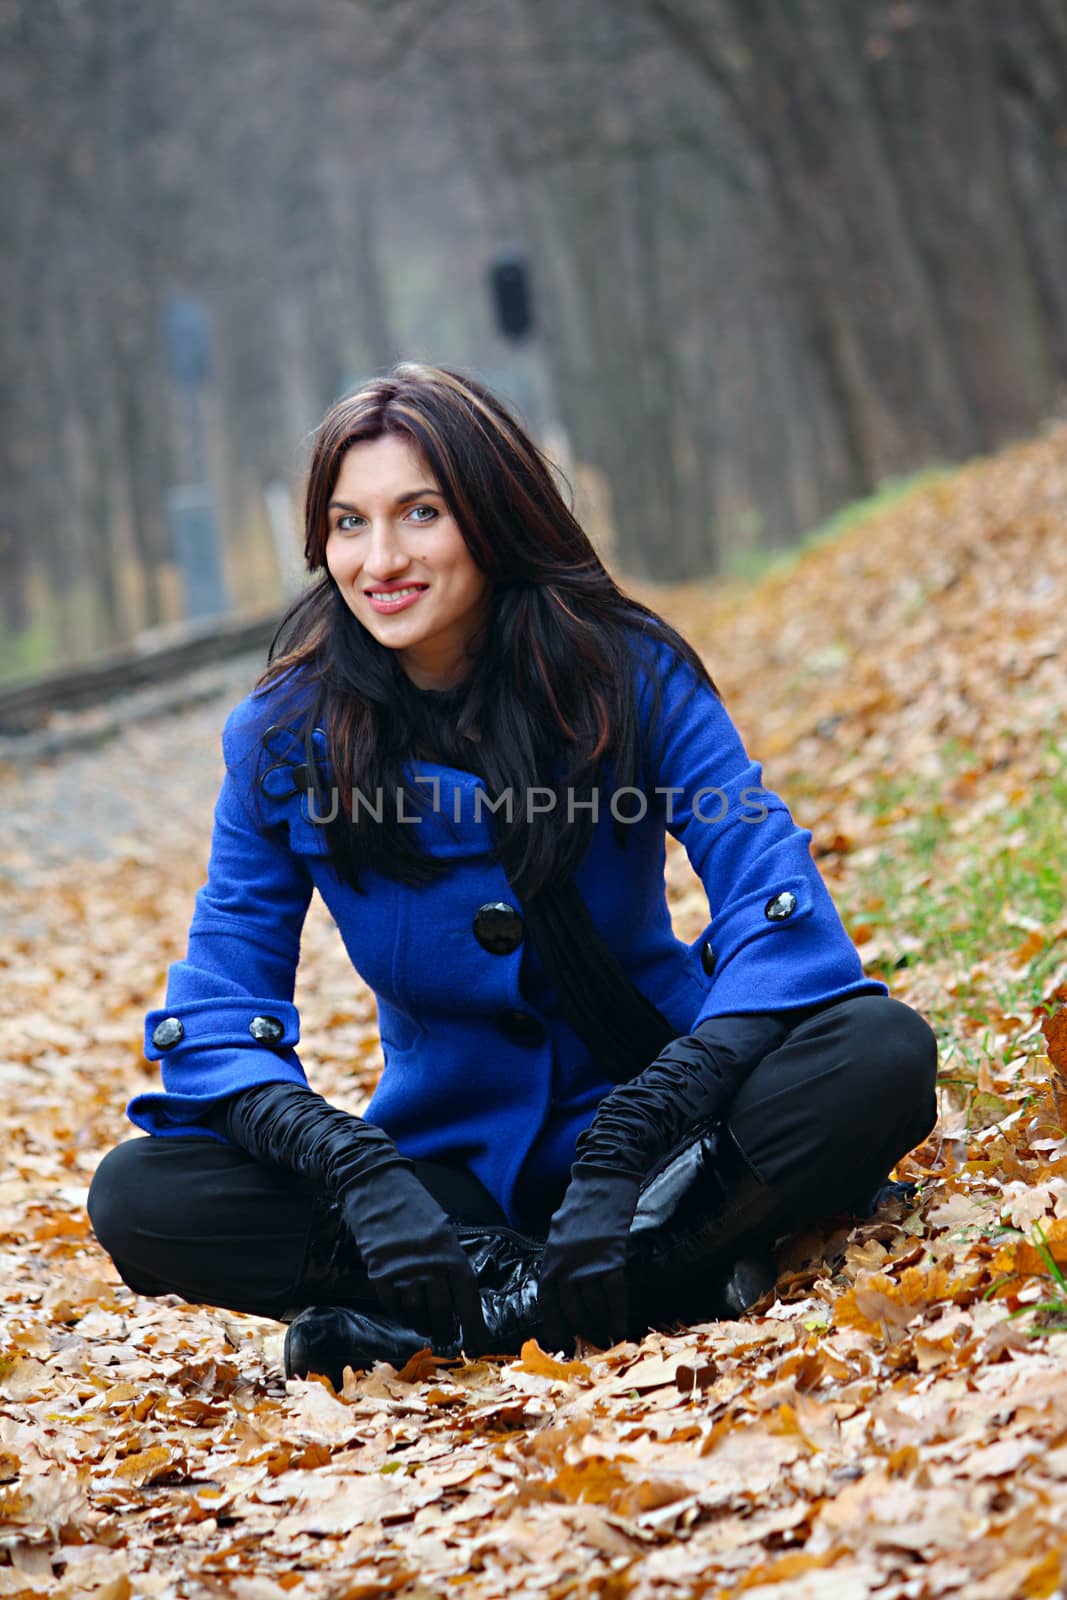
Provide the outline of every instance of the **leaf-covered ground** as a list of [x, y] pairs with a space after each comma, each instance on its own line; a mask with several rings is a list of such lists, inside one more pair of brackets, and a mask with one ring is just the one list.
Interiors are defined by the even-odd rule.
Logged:
[[[128, 1096], [155, 1081], [140, 1052], [142, 1013], [160, 1000], [167, 963], [179, 956], [206, 855], [222, 716], [245, 684], [183, 716], [131, 726], [119, 740], [0, 778], [6, 815], [0, 870], [8, 919], [0, 1019], [0, 1109], [8, 1158], [0, 1183], [0, 1596], [409, 1596], [746, 1596], [753, 1600], [1053, 1597], [1067, 1581], [1067, 1059], [1067, 923], [1063, 827], [1067, 785], [1067, 431], [1062, 429], [922, 490], [767, 576], [759, 585], [642, 591], [698, 643], [766, 776], [814, 833], [813, 848], [869, 967], [933, 1020], [942, 1042], [941, 1116], [933, 1136], [897, 1169], [921, 1184], [918, 1201], [852, 1228], [835, 1218], [782, 1246], [778, 1290], [742, 1321], [702, 1325], [558, 1364], [530, 1346], [523, 1357], [352, 1375], [339, 1397], [318, 1381], [283, 1383], [278, 1324], [128, 1292], [92, 1239], [83, 1202], [101, 1154], [132, 1132], [121, 1111]], [[370, 997], [353, 977], [327, 916], [312, 908], [297, 994], [303, 1017], [303, 1060], [315, 1087], [359, 1112], [381, 1064]], [[671, 847], [668, 882], [679, 934], [694, 938], [707, 913], [683, 853]]]

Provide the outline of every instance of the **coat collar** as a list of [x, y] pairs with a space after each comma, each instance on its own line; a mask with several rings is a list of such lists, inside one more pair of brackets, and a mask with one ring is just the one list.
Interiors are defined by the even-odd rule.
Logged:
[[[494, 813], [484, 780], [477, 775], [430, 760], [410, 758], [403, 764], [404, 777], [421, 804], [414, 804], [405, 796], [403, 814], [411, 827], [419, 828], [419, 840], [425, 850], [440, 858], [466, 858], [487, 855], [495, 846]], [[302, 736], [294, 726], [274, 725], [263, 737], [263, 761], [259, 782], [263, 793], [273, 800], [298, 804], [305, 821], [314, 823], [308, 804], [309, 776]], [[323, 782], [329, 787], [333, 780], [323, 729], [314, 729], [313, 742]], [[524, 797], [516, 792], [511, 803], [521, 808]], [[376, 797], [365, 795], [362, 805], [370, 809]], [[364, 814], [373, 816], [373, 810], [365, 810]]]
[[410, 825], [419, 829], [420, 843], [436, 857], [457, 858], [487, 854], [494, 846], [490, 798], [483, 780], [471, 773], [426, 760], [410, 760], [404, 763], [404, 773], [414, 792], [424, 803], [415, 810], [406, 799], [404, 815], [412, 818]]

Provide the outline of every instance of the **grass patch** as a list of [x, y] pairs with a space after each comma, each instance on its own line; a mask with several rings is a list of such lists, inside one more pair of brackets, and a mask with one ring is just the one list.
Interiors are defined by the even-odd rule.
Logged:
[[17, 681], [45, 671], [54, 664], [58, 647], [55, 630], [49, 621], [39, 620], [33, 625], [17, 633], [0, 636], [0, 682]]
[[[861, 872], [851, 872], [839, 895], [849, 926], [864, 928], [884, 953], [880, 960], [868, 962], [870, 971], [888, 980], [898, 965], [934, 965], [946, 973], [943, 1006], [929, 1020], [947, 1040], [943, 1064], [964, 1081], [973, 1081], [980, 1056], [994, 1048], [996, 1028], [1007, 1017], [1030, 1019], [1048, 995], [1052, 973], [1064, 959], [1064, 943], [1053, 936], [1067, 904], [1067, 853], [1062, 848], [1063, 820], [1067, 812], [1067, 737], [1047, 736], [1040, 781], [1022, 793], [1006, 788], [1001, 799], [996, 790], [998, 777], [978, 770], [964, 746], [947, 748], [944, 771], [931, 778], [885, 777], [863, 802], [885, 833], [885, 844], [863, 852]], [[945, 786], [955, 777], [972, 797], [967, 804], [945, 800]], [[964, 1013], [976, 1027], [969, 1042], [953, 1032], [953, 1019]]]
[[1029, 1337], [1040, 1337], [1046, 1334], [1067, 1332], [1067, 1281], [1049, 1246], [1047, 1237], [1039, 1222], [1035, 1221], [1031, 1233], [1031, 1241], [1044, 1262], [1046, 1273], [1042, 1275], [1051, 1284], [1045, 1300], [1024, 1305], [1009, 1314], [1009, 1319], [1028, 1314], [1034, 1315], [1034, 1325], [1026, 1330]]
[[63, 596], [45, 587], [43, 575], [37, 574], [26, 603], [30, 619], [25, 627], [17, 631], [9, 630], [0, 636], [0, 683], [20, 682], [79, 659], [86, 660], [104, 647], [99, 637], [99, 602], [88, 579], [77, 580]]
[[952, 475], [958, 469], [940, 465], [932, 465], [913, 474], [884, 479], [871, 494], [848, 503], [788, 547], [771, 549], [752, 546], [725, 549], [722, 554], [721, 576], [746, 585], [754, 585], [769, 574], [786, 574], [808, 551], [837, 539], [857, 525]]

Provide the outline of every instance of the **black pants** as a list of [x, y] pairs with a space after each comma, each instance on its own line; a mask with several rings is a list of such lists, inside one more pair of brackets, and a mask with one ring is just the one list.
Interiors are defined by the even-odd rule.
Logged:
[[[145, 1137], [126, 1141], [107, 1153], [94, 1175], [87, 1203], [92, 1228], [128, 1286], [145, 1295], [175, 1293], [189, 1301], [271, 1316], [325, 1299], [315, 1291], [318, 1266], [324, 1259], [324, 1199], [305, 1178], [257, 1162], [235, 1147], [209, 1139]], [[728, 1108], [726, 1122], [757, 1176], [778, 1189], [796, 1228], [859, 1203], [876, 1189], [899, 1159], [927, 1136], [936, 1121], [936, 1039], [923, 1018], [899, 1001], [864, 995], [813, 1011], [756, 1067]], [[416, 1161], [416, 1174], [448, 1213], [467, 1222], [506, 1225], [506, 1218], [494, 1199], [469, 1169]], [[550, 1214], [522, 1219], [522, 1231], [544, 1235]], [[329, 1302], [345, 1303], [333, 1281]]]

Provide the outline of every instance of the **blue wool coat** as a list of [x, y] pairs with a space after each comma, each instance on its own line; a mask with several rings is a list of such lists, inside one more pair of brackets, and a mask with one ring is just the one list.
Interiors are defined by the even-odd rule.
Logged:
[[[138, 1094], [126, 1109], [131, 1122], [153, 1135], [215, 1137], [198, 1120], [213, 1102], [241, 1088], [272, 1080], [307, 1082], [298, 1056], [299, 1022], [293, 998], [302, 924], [314, 888], [332, 914], [354, 966], [376, 996], [385, 1070], [365, 1112], [409, 1157], [467, 1164], [518, 1226], [526, 1199], [563, 1188], [578, 1140], [612, 1083], [564, 1019], [528, 938], [507, 954], [491, 953], [475, 937], [472, 918], [486, 902], [516, 903], [503, 868], [489, 860], [491, 821], [477, 776], [431, 762], [410, 760], [405, 769], [429, 802], [418, 823], [422, 845], [450, 862], [452, 870], [433, 885], [410, 887], [368, 871], [363, 895], [337, 880], [306, 792], [296, 792], [273, 735], [271, 757], [260, 743], [281, 689], [275, 684], [237, 704], [222, 730], [226, 772], [217, 802], [207, 880], [197, 896], [186, 958], [170, 968], [165, 1005], [147, 1016], [145, 1056], [161, 1062], [163, 1092]], [[632, 793], [615, 804], [628, 817], [624, 850], [614, 839], [610, 782], [602, 785], [599, 822], [575, 878], [600, 931], [634, 982], [683, 1035], [707, 1017], [793, 1007], [887, 988], [866, 975], [810, 854], [811, 833], [796, 825], [782, 799], [767, 791], [723, 705], [668, 645], [645, 638], [635, 642], [639, 720], [645, 740], [644, 808]], [[690, 945], [674, 936], [665, 893], [665, 833], [681, 840], [708, 896], [710, 923]], [[652, 726], [652, 673], [663, 686], [662, 715]], [[295, 731], [301, 718], [289, 714], [291, 762], [301, 761]]]

